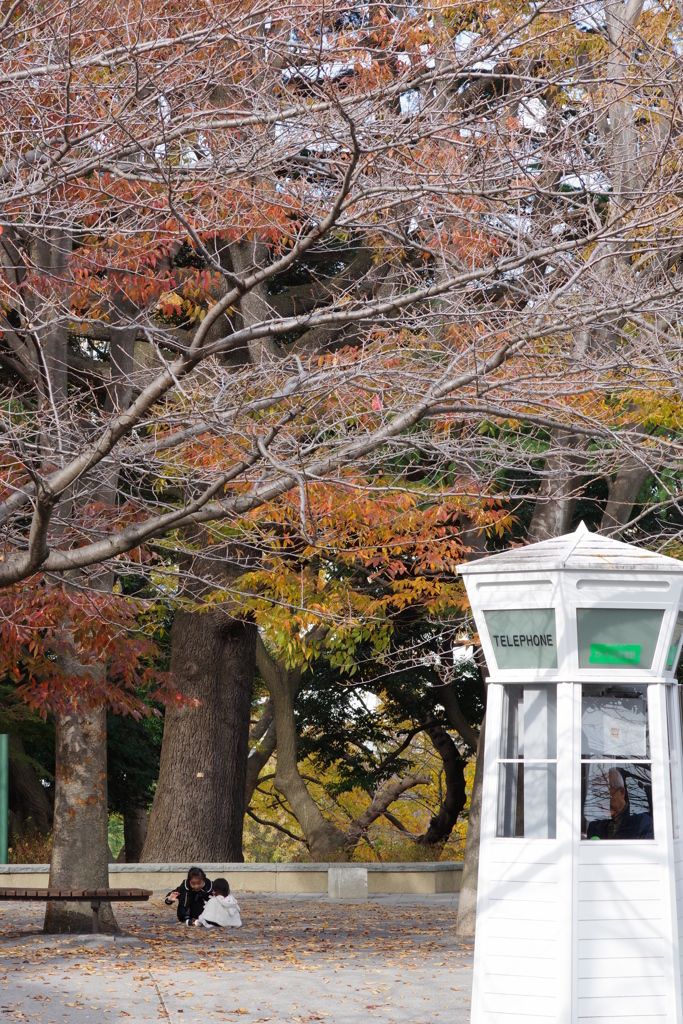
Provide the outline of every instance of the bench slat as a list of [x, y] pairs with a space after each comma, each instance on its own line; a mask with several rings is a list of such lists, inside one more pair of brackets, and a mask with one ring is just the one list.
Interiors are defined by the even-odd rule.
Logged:
[[56, 900], [90, 900], [94, 899], [107, 900], [120, 900], [147, 901], [153, 894], [152, 890], [134, 889], [124, 890], [116, 889], [29, 889], [0, 888], [0, 900], [43, 900], [47, 901]]

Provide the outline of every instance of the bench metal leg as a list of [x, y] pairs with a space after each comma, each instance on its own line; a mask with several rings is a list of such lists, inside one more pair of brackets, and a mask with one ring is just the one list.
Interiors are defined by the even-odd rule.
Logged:
[[99, 933], [99, 922], [98, 913], [100, 904], [100, 900], [96, 899], [91, 900], [92, 918], [92, 933], [95, 934]]

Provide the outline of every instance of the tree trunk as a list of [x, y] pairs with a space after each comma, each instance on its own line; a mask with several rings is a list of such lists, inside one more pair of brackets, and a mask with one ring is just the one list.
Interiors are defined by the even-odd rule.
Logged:
[[460, 534], [459, 537], [461, 543], [466, 550], [465, 557], [466, 561], [474, 560], [485, 557], [487, 553], [487, 537], [485, 528], [478, 526], [476, 522], [470, 517], [462, 512], [459, 517]]
[[[584, 439], [580, 435], [562, 430], [552, 430], [550, 448], [545, 467], [545, 475], [538, 492], [535, 508], [527, 538], [530, 544], [566, 534], [570, 530], [585, 468], [586, 454], [581, 446]], [[574, 360], [579, 364], [587, 354], [592, 339], [589, 330], [581, 330], [575, 335], [572, 348]]]
[[105, 407], [107, 411], [115, 413], [127, 408], [132, 399], [133, 392], [131, 376], [134, 368], [134, 357], [137, 329], [137, 325], [132, 328], [121, 328], [112, 326], [110, 330], [110, 355], [111, 377], [107, 390], [107, 396]]
[[448, 839], [466, 803], [466, 787], [464, 773], [466, 763], [460, 755], [452, 739], [440, 724], [433, 722], [425, 724], [425, 729], [443, 762], [446, 786], [445, 798], [436, 815], [431, 818], [427, 831], [417, 840], [418, 844], [426, 846], [443, 846]]
[[299, 772], [297, 758], [297, 736], [294, 712], [294, 700], [300, 683], [301, 667], [288, 672], [284, 663], [274, 661], [259, 636], [257, 640], [256, 661], [261, 675], [268, 687], [274, 711], [274, 721], [267, 729], [265, 741], [275, 726], [276, 734], [272, 739], [273, 750], [277, 741], [277, 763], [274, 788], [285, 797], [304, 834], [306, 843], [312, 856], [317, 860], [326, 860], [341, 853], [350, 854], [370, 825], [385, 813], [392, 802], [409, 789], [429, 782], [429, 776], [413, 775], [390, 783], [381, 791], [375, 793], [370, 804], [349, 826], [346, 832], [326, 820], [307, 788]]
[[265, 731], [249, 752], [247, 764], [245, 791], [245, 808], [249, 807], [255, 790], [257, 786], [260, 773], [270, 759], [277, 746], [277, 735], [274, 719], [268, 723]]
[[[269, 260], [269, 246], [257, 238], [250, 240], [244, 240], [232, 243], [229, 248], [231, 259], [235, 274], [242, 278], [248, 276], [250, 272], [267, 264]], [[246, 327], [264, 320], [268, 320], [271, 314], [265, 285], [261, 284], [250, 291], [239, 300], [241, 326]], [[261, 364], [264, 358], [278, 358], [280, 354], [275, 341], [271, 338], [249, 340], [246, 347], [250, 361], [257, 366]]]
[[[49, 884], [53, 889], [108, 887], [109, 856], [106, 748], [106, 716], [104, 707], [56, 716], [56, 758], [53, 838]], [[70, 442], [66, 434], [69, 421], [65, 414], [65, 404], [68, 397], [67, 357], [72, 233], [66, 225], [46, 229], [43, 237], [34, 237], [30, 253], [35, 267], [49, 279], [49, 294], [40, 298], [37, 293], [30, 298], [35, 324], [35, 343], [33, 355], [36, 362], [42, 402], [51, 410], [53, 423], [50, 429], [58, 451]], [[92, 931], [92, 916], [89, 904], [61, 903], [46, 904], [45, 932], [69, 932]], [[64, 656], [62, 668], [66, 676], [85, 673], [84, 666], [79, 663], [77, 646], [72, 643], [72, 653]], [[117, 931], [117, 925], [109, 903], [100, 905], [99, 919], [101, 931]], [[66, 520], [70, 514], [71, 499], [67, 491], [58, 504], [59, 514]], [[88, 668], [88, 672], [104, 672], [103, 664]], [[68, 638], [68, 623], [64, 630]]]
[[225, 614], [215, 610], [203, 614], [177, 612], [172, 629], [171, 670], [183, 695], [199, 699], [202, 705], [171, 708], [166, 713], [160, 765], [160, 773], [141, 860], [147, 862], [200, 861], [243, 861], [242, 840], [251, 701], [255, 666], [256, 626], [231, 619]]
[[18, 839], [33, 831], [43, 834], [48, 833], [52, 825], [53, 810], [44, 788], [34, 768], [27, 759], [21, 738], [10, 734], [9, 743], [9, 806], [12, 813], [12, 831]]
[[485, 731], [485, 716], [481, 726], [469, 815], [464, 866], [458, 909], [456, 932], [458, 938], [464, 941], [472, 941], [475, 935], [477, 890], [479, 858], [479, 845], [481, 821], [481, 805], [484, 761]]
[[451, 728], [456, 731], [473, 752], [476, 752], [479, 741], [479, 732], [470, 725], [460, 707], [454, 691], [446, 675], [446, 682], [437, 690], [437, 700], [444, 708], [448, 722]]
[[[581, 480], [580, 468], [583, 462], [567, 456], [566, 452], [558, 452], [550, 455], [546, 462], [545, 471], [546, 476], [540, 487], [528, 535], [529, 544], [566, 534], [570, 531], [578, 497]], [[571, 444], [573, 439], [567, 438], [563, 443]]]
[[[56, 768], [53, 842], [49, 881], [50, 888], [64, 889], [109, 887], [106, 740], [106, 713], [102, 706], [88, 712], [56, 715]], [[47, 903], [44, 930], [49, 933], [88, 932], [92, 931], [92, 914], [88, 903]], [[100, 905], [99, 926], [101, 931], [113, 932], [118, 929], [109, 903]]]
[[633, 459], [627, 458], [619, 468], [615, 480], [610, 484], [608, 501], [601, 521], [600, 532], [616, 538], [630, 519], [633, 507], [643, 486], [652, 474], [652, 470]]
[[277, 737], [277, 764], [274, 788], [285, 797], [303, 832], [311, 854], [317, 860], [325, 860], [343, 849], [346, 839], [345, 834], [325, 818], [309, 793], [298, 769], [297, 758], [297, 736], [294, 712], [294, 696], [295, 692], [284, 664], [275, 662], [270, 656], [259, 636], [257, 643], [257, 654], [259, 670], [267, 685], [273, 702]]
[[123, 813], [124, 835], [124, 847], [125, 863], [136, 863], [140, 861], [145, 841], [147, 830], [147, 809], [143, 807], [132, 807]]
[[72, 235], [70, 229], [63, 227], [48, 228], [43, 237], [36, 237], [31, 247], [31, 255], [35, 268], [49, 280], [50, 289], [48, 295], [31, 296], [29, 303], [33, 308], [36, 321], [36, 338], [40, 346], [33, 354], [36, 364], [37, 377], [41, 382], [40, 390], [43, 399], [53, 405], [59, 418], [63, 413], [60, 407], [67, 397], [67, 349], [68, 309], [70, 286], [69, 274], [72, 249]]

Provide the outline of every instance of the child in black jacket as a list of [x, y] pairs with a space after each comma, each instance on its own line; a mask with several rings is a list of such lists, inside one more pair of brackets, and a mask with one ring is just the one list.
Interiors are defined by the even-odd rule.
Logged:
[[189, 925], [194, 924], [196, 919], [202, 914], [205, 905], [212, 893], [212, 885], [211, 880], [207, 878], [203, 870], [198, 867], [191, 867], [186, 878], [178, 887], [167, 894], [165, 901], [166, 905], [171, 905], [177, 901], [177, 914], [178, 920]]

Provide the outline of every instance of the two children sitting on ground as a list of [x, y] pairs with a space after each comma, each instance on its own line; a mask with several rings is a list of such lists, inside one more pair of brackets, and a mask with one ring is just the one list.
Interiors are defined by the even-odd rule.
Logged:
[[229, 884], [226, 879], [218, 878], [211, 882], [200, 867], [191, 867], [186, 878], [178, 887], [167, 894], [164, 902], [169, 906], [177, 901], [177, 916], [179, 921], [188, 925], [203, 926], [207, 928], [220, 927], [241, 927], [241, 921], [238, 904], [230, 892]]

